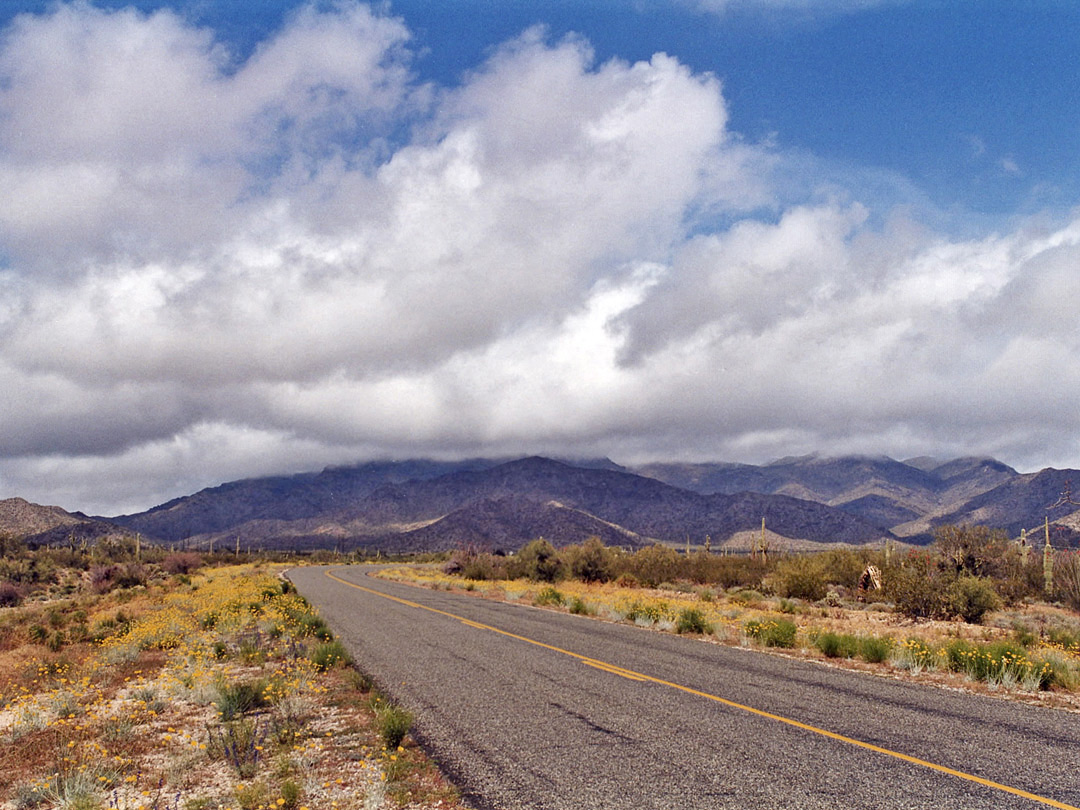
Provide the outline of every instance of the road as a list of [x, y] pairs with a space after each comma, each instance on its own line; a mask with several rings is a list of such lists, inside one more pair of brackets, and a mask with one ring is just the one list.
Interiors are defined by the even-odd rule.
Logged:
[[477, 810], [659, 810], [877, 808], [885, 810], [1080, 807], [1080, 719], [1078, 715], [830, 668], [814, 663], [523, 606], [416, 588], [369, 577], [364, 567], [311, 567], [290, 570], [289, 577], [317, 608], [359, 664], [390, 696], [415, 713], [414, 734], [459, 787]]

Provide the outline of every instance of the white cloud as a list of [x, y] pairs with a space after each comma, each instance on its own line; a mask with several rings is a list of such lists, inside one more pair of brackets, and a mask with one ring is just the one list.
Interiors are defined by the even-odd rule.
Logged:
[[797, 452], [998, 453], [1010, 461], [1077, 459], [1077, 342], [1068, 306], [1075, 300], [1080, 221], [957, 242], [935, 234], [904, 211], [880, 210], [880, 180], [817, 192], [813, 164], [730, 134], [720, 84], [661, 53], [644, 62], [596, 64], [587, 43], [573, 38], [551, 43], [536, 29], [503, 46], [454, 89], [420, 86], [410, 75], [409, 33], [399, 21], [347, 2], [322, 13], [305, 8], [242, 63], [175, 14], [101, 10], [79, 3], [15, 22], [0, 45], [0, 492], [98, 512], [131, 511], [221, 480], [378, 456], [537, 452], [756, 460]]

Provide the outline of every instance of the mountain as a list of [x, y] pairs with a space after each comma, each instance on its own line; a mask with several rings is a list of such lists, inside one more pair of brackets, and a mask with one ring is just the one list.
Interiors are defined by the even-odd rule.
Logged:
[[607, 545], [637, 548], [651, 544], [648, 540], [630, 531], [586, 513], [553, 501], [542, 502], [519, 496], [505, 496], [471, 501], [441, 518], [417, 529], [382, 538], [380, 543], [398, 551], [445, 550], [471, 545], [487, 550], [507, 550], [518, 549], [532, 540], [542, 537], [553, 539], [559, 544], [581, 543], [591, 537], [598, 537]]
[[124, 526], [165, 541], [181, 541], [200, 547], [230, 547], [236, 542], [257, 547], [364, 547], [391, 550], [445, 549], [470, 541], [510, 551], [541, 535], [561, 544], [581, 541], [595, 534], [610, 543], [632, 547], [656, 541], [701, 544], [708, 534], [718, 545], [736, 533], [759, 528], [764, 516], [771, 532], [790, 540], [860, 544], [883, 540], [888, 534], [855, 516], [827, 506], [789, 497], [746, 493], [702, 495], [626, 471], [605, 459], [585, 466], [534, 457], [507, 462], [475, 461], [456, 465], [437, 462], [380, 463], [298, 476], [251, 480], [209, 489], [142, 513], [115, 519]]
[[248, 548], [438, 550], [469, 544], [510, 551], [541, 535], [559, 546], [597, 535], [609, 544], [633, 547], [658, 541], [681, 546], [687, 542], [744, 548], [761, 536], [762, 518], [771, 545], [795, 549], [837, 543], [856, 545], [896, 538], [915, 543], [929, 542], [936, 527], [948, 523], [986, 524], [1018, 535], [1021, 529], [1035, 530], [1049, 516], [1057, 545], [1080, 542], [1080, 506], [1063, 497], [1080, 472], [1059, 469], [1024, 475], [991, 458], [968, 458], [949, 460], [803, 456], [759, 466], [740, 464], [652, 464], [630, 469], [606, 459], [556, 461], [548, 458], [381, 461], [326, 469], [320, 472], [242, 480], [212, 487], [137, 514], [97, 519], [16, 499], [0, 502], [0, 531], [51, 543], [118, 532], [139, 532], [148, 540], [206, 548]]
[[852, 514], [896, 535], [917, 541], [928, 539], [933, 525], [932, 518], [958, 510], [965, 502], [1017, 477], [1019, 473], [996, 460], [983, 458], [964, 458], [941, 463], [925, 458], [902, 462], [885, 457], [856, 456], [828, 458], [814, 455], [784, 459], [762, 466], [738, 464], [654, 464], [637, 468], [635, 472], [703, 494], [748, 491], [770, 494], [783, 494], [832, 506]]
[[972, 498], [953, 511], [933, 518], [932, 525], [961, 524], [975, 524], [988, 525], [1003, 529], [1015, 537], [1023, 530], [1036, 534], [1036, 542], [1041, 545], [1045, 521], [1049, 521], [1051, 529], [1051, 541], [1055, 546], [1075, 545], [1080, 536], [1080, 504], [1072, 493], [1072, 481], [1080, 482], [1080, 470], [1057, 470], [1048, 468], [1036, 473], [1018, 475], [1000, 486]]
[[79, 512], [72, 513], [55, 506], [45, 506], [31, 503], [21, 498], [0, 499], [0, 535], [7, 535], [31, 545], [55, 545], [67, 542], [90, 542], [103, 537], [125, 533], [122, 529], [108, 522], [90, 518]]
[[379, 461], [353, 466], [332, 467], [319, 472], [241, 480], [202, 490], [192, 495], [175, 499], [142, 513], [109, 518], [113, 522], [167, 542], [177, 542], [191, 537], [224, 533], [250, 522], [281, 521], [293, 522], [314, 519], [343, 510], [385, 484], [431, 479], [454, 471], [482, 469], [499, 464], [496, 460], [473, 459], [459, 462], [444, 462], [427, 460]]

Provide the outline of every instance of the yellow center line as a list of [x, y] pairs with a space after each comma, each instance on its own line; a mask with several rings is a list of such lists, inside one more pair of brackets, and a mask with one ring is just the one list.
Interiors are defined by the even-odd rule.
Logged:
[[912, 756], [779, 715], [762, 710], [688, 687], [593, 659], [581, 654], [490, 626], [474, 622], [452, 613], [389, 595], [346, 580], [326, 570], [325, 575], [334, 581], [370, 594], [451, 618], [478, 629], [486, 630], [576, 659], [592, 667], [637, 681], [648, 682], [670, 688], [715, 702], [728, 707], [749, 713], [837, 741], [887, 756], [1061, 810], [1080, 810], [1078, 807]]
[[646, 680], [643, 676], [613, 665], [598, 661], [586, 659], [584, 663], [589, 666], [600, 670], [632, 680], [641, 682]]

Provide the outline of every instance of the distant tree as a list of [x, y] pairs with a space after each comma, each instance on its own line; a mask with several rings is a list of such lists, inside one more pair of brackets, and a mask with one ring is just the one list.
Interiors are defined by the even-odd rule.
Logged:
[[526, 578], [534, 581], [555, 582], [562, 578], [565, 573], [561, 560], [557, 552], [550, 542], [541, 538], [530, 542], [521, 549], [510, 562], [508, 566], [510, 575], [515, 578]]
[[586, 540], [584, 544], [563, 549], [563, 555], [571, 576], [586, 582], [606, 582], [613, 578], [614, 554], [599, 538], [594, 536]]

